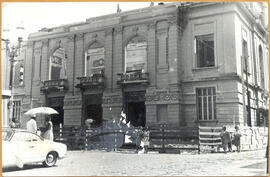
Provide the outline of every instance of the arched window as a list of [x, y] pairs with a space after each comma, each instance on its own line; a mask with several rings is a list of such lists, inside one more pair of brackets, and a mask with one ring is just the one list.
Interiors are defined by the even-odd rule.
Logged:
[[64, 79], [66, 78], [66, 62], [67, 58], [66, 56], [65, 49], [63, 48], [58, 48], [53, 54], [50, 58], [49, 76], [50, 81], [51, 80]]
[[103, 74], [104, 70], [104, 66], [105, 62], [104, 57], [104, 47], [100, 44], [96, 42], [90, 46], [85, 55], [86, 56], [85, 61], [85, 76], [90, 76], [94, 74]]
[[146, 71], [147, 69], [147, 43], [145, 39], [139, 36], [136, 37], [130, 40], [126, 46], [125, 51], [125, 72], [138, 71]]
[[14, 68], [14, 81], [13, 81], [15, 86], [22, 86], [24, 82], [24, 67], [22, 63], [18, 62], [16, 62]]
[[264, 87], [264, 70], [263, 57], [263, 53], [261, 45], [259, 47], [259, 56], [260, 70], [260, 76], [261, 86]]

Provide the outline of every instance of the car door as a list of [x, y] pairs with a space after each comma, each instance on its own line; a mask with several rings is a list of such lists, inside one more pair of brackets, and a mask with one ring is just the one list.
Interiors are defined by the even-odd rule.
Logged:
[[38, 140], [37, 138], [33, 138], [35, 137], [33, 133], [27, 132], [16, 132], [13, 137], [12, 139], [12, 143], [16, 146], [15, 156], [25, 164], [28, 163], [39, 162], [40, 156], [40, 148], [38, 145]]
[[46, 143], [42, 138], [35, 134], [31, 133], [30, 138], [31, 136], [31, 146], [34, 150], [35, 156], [35, 161], [40, 162], [44, 161], [46, 157], [47, 153], [48, 150], [47, 150], [45, 145]]

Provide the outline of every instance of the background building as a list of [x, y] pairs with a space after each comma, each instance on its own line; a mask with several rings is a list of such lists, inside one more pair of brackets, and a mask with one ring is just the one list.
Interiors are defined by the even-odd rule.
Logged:
[[[269, 91], [268, 64], [268, 27], [265, 21], [266, 13], [265, 4], [260, 2], [248, 3], [223, 2], [199, 3], [179, 3], [153, 5], [146, 8], [112, 14], [88, 19], [84, 22], [49, 28], [44, 28], [37, 32], [30, 34], [24, 52], [22, 65], [25, 69], [23, 83], [14, 89], [14, 99], [20, 102], [21, 122], [23, 126], [28, 119], [22, 114], [31, 107], [48, 106], [55, 108], [60, 114], [51, 119], [56, 127], [61, 123], [65, 126], [83, 125], [86, 119], [93, 118], [97, 126], [114, 116], [119, 116], [123, 107], [129, 120], [135, 126], [143, 126], [158, 123], [167, 123], [182, 126], [207, 125], [218, 126], [226, 124], [231, 125], [237, 124], [243, 126], [265, 126], [268, 115], [268, 95]], [[19, 66], [14, 72], [18, 72]]]

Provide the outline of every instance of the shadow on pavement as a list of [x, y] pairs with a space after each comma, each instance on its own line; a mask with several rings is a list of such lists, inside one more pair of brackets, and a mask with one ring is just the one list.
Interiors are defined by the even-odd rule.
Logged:
[[[6, 168], [2, 169], [2, 172], [6, 172], [19, 171], [29, 170], [33, 169], [44, 168], [54, 168], [52, 167], [45, 167], [41, 164], [32, 164], [30, 165], [24, 165], [24, 166], [23, 168], [13, 167]], [[56, 167], [57, 167], [57, 165], [53, 166]]]
[[253, 164], [241, 167], [242, 168], [248, 168], [261, 169], [266, 169], [266, 164], [267, 166], [266, 162], [267, 161], [263, 162], [255, 163]]

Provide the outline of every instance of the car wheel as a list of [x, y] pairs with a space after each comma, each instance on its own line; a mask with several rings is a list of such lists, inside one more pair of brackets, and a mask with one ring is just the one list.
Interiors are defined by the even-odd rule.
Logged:
[[49, 152], [46, 157], [45, 161], [43, 163], [44, 166], [49, 167], [54, 166], [56, 164], [58, 156], [56, 152]]

